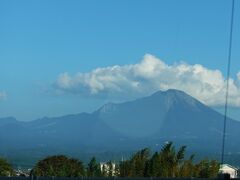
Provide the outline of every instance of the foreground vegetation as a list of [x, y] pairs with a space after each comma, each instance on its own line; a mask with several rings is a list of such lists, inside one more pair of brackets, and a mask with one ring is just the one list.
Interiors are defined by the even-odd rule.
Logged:
[[[63, 155], [54, 156], [48, 157], [38, 162], [32, 170], [30, 175], [39, 176], [72, 177], [111, 177], [115, 176], [122, 177], [187, 177], [208, 178], [212, 178], [217, 176], [219, 168], [219, 164], [217, 161], [213, 160], [204, 159], [196, 163], [194, 160], [194, 155], [192, 155], [188, 158], [185, 157], [186, 146], [182, 146], [177, 151], [172, 143], [169, 143], [164, 145], [160, 151], [155, 153], [151, 154], [148, 148], [143, 149], [133, 154], [131, 158], [127, 160], [123, 160], [117, 163], [110, 161], [101, 165], [94, 156], [86, 166], [79, 160], [73, 158], [69, 158]], [[0, 159], [0, 176], [6, 176], [13, 175], [13, 169], [7, 161]]]
[[8, 161], [2, 158], [0, 158], [0, 176], [13, 176], [14, 174], [14, 170], [11, 165], [7, 162]]
[[120, 162], [119, 170], [120, 170], [119, 176], [124, 177], [189, 177], [208, 178], [212, 178], [217, 176], [219, 168], [219, 164], [217, 161], [204, 159], [197, 163], [193, 163], [194, 155], [192, 155], [187, 159], [185, 159], [185, 154], [186, 146], [181, 146], [177, 152], [172, 143], [167, 143], [159, 152], [155, 152], [151, 157], [148, 149], [144, 149], [140, 151], [133, 155], [131, 159], [126, 161]]

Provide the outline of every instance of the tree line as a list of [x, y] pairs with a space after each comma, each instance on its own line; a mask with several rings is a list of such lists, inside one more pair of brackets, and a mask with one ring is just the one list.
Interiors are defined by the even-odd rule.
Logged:
[[[204, 159], [198, 162], [194, 162], [194, 155], [192, 155], [188, 158], [185, 157], [186, 146], [182, 146], [176, 150], [175, 146], [171, 142], [164, 145], [159, 152], [151, 154], [149, 149], [147, 148], [138, 151], [132, 155], [130, 159], [121, 161], [116, 163], [111, 161], [104, 163], [99, 163], [94, 156], [87, 165], [84, 165], [82, 161], [62, 155], [51, 156], [39, 161], [33, 168], [31, 172], [32, 177], [33, 176], [78, 177], [185, 177], [208, 178], [213, 178], [217, 176], [219, 169], [219, 164], [217, 161], [213, 160]], [[0, 158], [0, 176], [6, 176], [10, 174], [13, 175], [13, 170], [11, 166], [4, 160]]]
[[159, 152], [155, 152], [151, 157], [150, 152], [148, 148], [143, 149], [134, 154], [129, 160], [120, 162], [119, 165], [120, 173], [118, 174], [122, 177], [185, 177], [208, 178], [213, 178], [217, 176], [219, 169], [220, 165], [217, 161], [213, 160], [204, 159], [198, 162], [199, 163], [194, 163], [194, 155], [191, 155], [187, 160], [185, 157], [186, 146], [183, 146], [176, 150], [172, 143], [166, 143]]

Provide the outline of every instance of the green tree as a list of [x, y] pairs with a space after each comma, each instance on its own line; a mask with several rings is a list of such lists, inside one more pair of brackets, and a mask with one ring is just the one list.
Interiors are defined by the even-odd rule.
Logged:
[[39, 176], [47, 176], [66, 177], [80, 177], [85, 175], [85, 169], [81, 161], [77, 160], [78, 159], [69, 158], [63, 155], [57, 155], [59, 156], [54, 156], [48, 157], [38, 162], [32, 171], [32, 175]]
[[195, 172], [195, 165], [193, 163], [194, 155], [191, 155], [189, 159], [184, 161], [184, 162], [180, 168], [179, 176], [182, 177], [193, 177]]
[[155, 152], [149, 161], [147, 165], [147, 176], [152, 177], [159, 177], [159, 171], [161, 167], [160, 162], [160, 157], [158, 153], [159, 152]]
[[142, 177], [146, 176], [147, 172], [147, 165], [146, 167], [148, 160], [149, 162], [150, 150], [148, 148], [144, 148], [146, 149], [143, 149], [139, 151], [134, 155], [133, 156], [130, 161], [131, 167], [131, 173], [130, 173], [132, 177]]
[[150, 158], [150, 152], [148, 148], [141, 150], [134, 154], [130, 160], [120, 162], [119, 167], [120, 177], [186, 177], [209, 178], [216, 178], [219, 168], [219, 163], [216, 161], [203, 160], [198, 163], [197, 164], [193, 163], [194, 155], [191, 155], [189, 159], [185, 160], [185, 156], [186, 146], [182, 146], [176, 151], [175, 147], [172, 142], [171, 142], [164, 145], [160, 151], [161, 152], [155, 152]]
[[95, 157], [93, 157], [90, 161], [87, 168], [87, 176], [90, 177], [98, 177], [102, 176], [101, 171], [100, 164], [98, 163], [97, 162]]
[[181, 167], [184, 160], [186, 148], [186, 146], [181, 146], [175, 156], [173, 164], [173, 168], [172, 177], [178, 177], [180, 172]]
[[132, 170], [131, 164], [129, 160], [125, 160], [127, 161], [121, 161], [119, 164], [119, 176], [122, 177], [130, 177], [131, 175], [131, 168]]
[[6, 160], [2, 158], [0, 158], [0, 176], [10, 176], [14, 175], [14, 171], [12, 167], [7, 161], [8, 160]]
[[218, 162], [214, 160], [211, 161], [207, 159], [203, 159], [205, 160], [201, 160], [198, 164], [195, 165], [195, 177], [204, 178], [213, 178], [217, 177], [218, 172], [219, 170], [219, 166], [220, 166]]
[[151, 175], [153, 175], [159, 177], [178, 177], [180, 172], [180, 168], [182, 164], [184, 159], [186, 146], [181, 146], [177, 152], [175, 149], [175, 147], [174, 147], [172, 142], [171, 142], [164, 145], [158, 155], [156, 153], [154, 159], [154, 164], [150, 165], [155, 169], [152, 169]]
[[174, 177], [174, 173], [175, 167], [176, 166], [175, 161], [176, 155], [175, 148], [172, 143], [172, 142], [165, 144], [159, 153], [160, 159], [160, 164], [161, 168], [159, 172], [159, 176], [162, 177]]
[[220, 163], [215, 160], [211, 160], [210, 163], [210, 178], [216, 178], [219, 172], [220, 167]]

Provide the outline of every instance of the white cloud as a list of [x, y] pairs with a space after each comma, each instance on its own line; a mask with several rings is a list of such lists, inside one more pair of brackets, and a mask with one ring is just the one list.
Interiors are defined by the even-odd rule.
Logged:
[[238, 81], [240, 81], [240, 70], [237, 74]]
[[4, 100], [8, 97], [7, 96], [6, 92], [2, 91], [0, 91], [0, 100]]
[[[223, 75], [219, 70], [215, 70], [209, 69], [199, 64], [191, 65], [186, 63], [182, 63], [171, 65], [166, 64], [161, 60], [150, 54], [146, 54], [142, 60], [142, 61], [136, 64], [121, 66], [114, 66], [94, 69], [94, 70], [88, 73], [77, 73], [76, 75], [72, 76], [67, 73], [60, 74], [54, 85], [55, 88], [64, 92], [71, 93], [78, 93], [91, 96], [106, 96], [110, 98], [114, 98], [118, 97], [121, 98], [125, 97], [124, 100], [130, 98], [148, 95], [158, 90], [177, 89], [182, 90], [208, 105], [214, 106], [219, 105], [223, 105], [225, 102], [226, 80]], [[240, 88], [239, 84], [240, 80], [240, 71], [237, 75], [237, 80], [235, 81], [231, 78], [229, 82], [229, 104], [232, 106], [236, 106], [240, 107]]]

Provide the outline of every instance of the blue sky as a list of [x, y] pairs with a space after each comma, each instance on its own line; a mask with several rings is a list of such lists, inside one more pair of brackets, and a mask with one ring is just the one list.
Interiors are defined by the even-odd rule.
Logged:
[[[153, 55], [157, 60], [162, 61], [170, 66], [184, 62], [189, 65], [200, 64], [207, 70], [219, 70], [225, 77], [229, 30], [231, 1], [227, 0], [180, 0], [127, 0], [115, 1], [105, 0], [101, 1], [95, 0], [81, 1], [73, 0], [69, 1], [57, 0], [27, 1], [1, 0], [0, 5], [0, 113], [0, 117], [14, 116], [21, 120], [30, 120], [45, 116], [55, 116], [86, 111], [90, 112], [109, 101], [119, 100], [121, 95], [117, 98], [118, 94], [112, 89], [104, 92], [105, 96], [97, 96], [93, 92], [87, 95], [75, 89], [82, 88], [82, 84], [73, 84], [80, 79], [74, 76], [80, 72], [85, 75], [100, 67], [112, 67], [116, 65], [121, 66], [139, 64], [146, 54]], [[240, 32], [240, 2], [236, 0], [232, 65], [231, 76], [238, 86], [236, 75], [240, 70]], [[72, 85], [64, 88], [57, 83], [65, 71]], [[233, 101], [234, 107], [231, 111], [235, 117], [239, 115], [240, 108]], [[137, 95], [142, 96], [156, 90], [156, 86], [150, 90]], [[209, 105], [221, 107], [221, 103], [209, 102]], [[137, 98], [134, 96], [129, 96], [126, 100]], [[103, 88], [109, 88], [108, 84], [104, 83]], [[104, 69], [104, 74], [108, 74], [108, 70]], [[132, 80], [132, 76], [123, 77]], [[81, 77], [81, 81], [89, 80]], [[84, 84], [88, 88], [92, 88], [92, 86]], [[118, 85], [122, 87], [125, 83]], [[120, 70], [125, 72], [125, 68]], [[134, 95], [134, 90], [130, 89]]]

